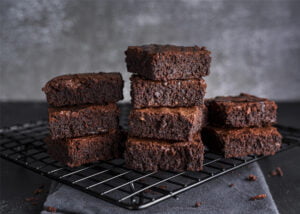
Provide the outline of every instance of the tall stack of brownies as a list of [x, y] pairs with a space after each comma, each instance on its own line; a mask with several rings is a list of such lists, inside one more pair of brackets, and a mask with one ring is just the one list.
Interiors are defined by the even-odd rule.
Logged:
[[42, 90], [45, 92], [49, 106], [48, 113], [49, 121], [50, 137], [46, 140], [49, 154], [55, 159], [71, 167], [79, 166], [83, 164], [100, 160], [106, 160], [119, 157], [122, 153], [122, 144], [123, 135], [119, 128], [119, 109], [116, 102], [123, 99], [123, 81], [120, 73], [103, 73], [91, 73], [68, 75], [58, 76], [48, 82]]
[[242, 93], [238, 96], [217, 97], [206, 101], [206, 104], [208, 108], [208, 116], [209, 126], [202, 129], [202, 137], [203, 141], [212, 151], [223, 154], [225, 158], [237, 157], [241, 157], [249, 155], [272, 155], [280, 149], [281, 145], [281, 136], [275, 127], [271, 126], [276, 122], [277, 106], [275, 102], [263, 98], [259, 98], [252, 95]]
[[203, 47], [184, 47], [165, 45], [147, 45], [145, 46], [130, 46], [125, 52], [128, 72], [134, 73], [131, 78], [131, 85], [132, 109], [129, 116], [129, 136], [126, 143], [125, 156], [126, 165], [131, 168], [142, 171], [164, 170], [179, 171], [187, 170], [194, 171], [202, 170], [203, 162], [204, 147], [201, 140], [200, 131], [203, 121], [204, 97], [206, 88], [206, 84], [202, 77], [208, 75], [211, 61], [210, 52]]

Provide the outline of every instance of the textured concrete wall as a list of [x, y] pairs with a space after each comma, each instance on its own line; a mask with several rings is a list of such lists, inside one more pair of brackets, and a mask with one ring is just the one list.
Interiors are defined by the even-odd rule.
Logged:
[[129, 85], [124, 58], [124, 51], [128, 45], [134, 45], [152, 43], [167, 43], [183, 45], [205, 45], [213, 52], [213, 62], [210, 76], [206, 78], [208, 85], [208, 97], [225, 94], [236, 94], [242, 91], [281, 100], [300, 100], [300, 2], [296, 0], [218, 0], [205, 1], [197, 0], [159, 0], [155, 1], [145, 0], [106, 0], [100, 1], [84, 0], [80, 1], [70, 0], [0, 0], [0, 25], [1, 29], [0, 38], [1, 45], [0, 52], [1, 78], [0, 91], [0, 100], [43, 100], [44, 96], [40, 89], [46, 81], [57, 75], [68, 73], [88, 72], [101, 70], [106, 72], [117, 71], [121, 72], [126, 81], [125, 98], [129, 100]]

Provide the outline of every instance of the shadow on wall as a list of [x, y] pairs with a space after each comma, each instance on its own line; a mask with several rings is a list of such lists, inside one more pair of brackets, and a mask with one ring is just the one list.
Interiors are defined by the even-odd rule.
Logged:
[[0, 100], [45, 100], [41, 88], [46, 81], [55, 76], [68, 73], [103, 71], [108, 72], [116, 71], [121, 72], [126, 82], [125, 93], [125, 100], [130, 100], [128, 79], [130, 74], [126, 72], [126, 66], [124, 60], [124, 51], [128, 45], [136, 45], [152, 43], [207, 46], [212, 52], [213, 60], [210, 77], [205, 78], [208, 85], [207, 97], [228, 94], [237, 94], [242, 91], [279, 100], [300, 100], [300, 58], [300, 1], [291, 0], [281, 1], [259, 0], [249, 1], [229, 0], [208, 1], [194, 0], [152, 1], [125, 0], [121, 1], [113, 0], [94, 1], [96, 0], [79, 1], [55, 0], [50, 1], [30, 0], [15, 1], [3, 0], [0, 3], [1, 44], [0, 61], [1, 69]]

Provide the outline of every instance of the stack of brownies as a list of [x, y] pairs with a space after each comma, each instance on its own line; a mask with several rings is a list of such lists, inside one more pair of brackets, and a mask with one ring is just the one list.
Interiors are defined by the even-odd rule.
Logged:
[[125, 53], [128, 72], [134, 73], [131, 78], [131, 93], [133, 109], [131, 111], [129, 117], [129, 136], [126, 143], [125, 156], [126, 165], [131, 168], [142, 171], [164, 170], [179, 171], [187, 170], [198, 171], [202, 169], [204, 149], [199, 130], [201, 129], [203, 121], [204, 97], [206, 88], [206, 84], [202, 77], [208, 75], [211, 61], [210, 52], [203, 47], [184, 47], [165, 45], [148, 45], [144, 46], [130, 46]]
[[79, 166], [83, 164], [100, 160], [106, 160], [119, 157], [122, 152], [122, 143], [123, 135], [119, 128], [119, 108], [115, 103], [123, 98], [123, 81], [120, 73], [87, 73], [85, 74], [79, 74], [59, 76], [49, 81], [42, 90], [45, 92], [49, 106], [48, 113], [49, 121], [50, 137], [46, 140], [49, 154], [56, 160], [71, 167]]
[[223, 154], [225, 158], [236, 157], [241, 157], [254, 154], [255, 155], [272, 155], [280, 149], [281, 145], [281, 136], [275, 127], [271, 126], [276, 122], [277, 106], [274, 101], [272, 101], [246, 94], [240, 94], [239, 96], [217, 97], [215, 99], [207, 100], [206, 104], [208, 108], [208, 116], [209, 126], [202, 129], [202, 137], [203, 141], [212, 151]]

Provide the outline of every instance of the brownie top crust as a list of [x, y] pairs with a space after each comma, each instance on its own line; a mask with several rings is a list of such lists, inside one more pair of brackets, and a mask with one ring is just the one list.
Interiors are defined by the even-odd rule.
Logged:
[[108, 81], [112, 83], [112, 84], [116, 83], [123, 82], [121, 74], [116, 72], [108, 73], [102, 72], [98, 72], [100, 73], [89, 73], [71, 74], [58, 76], [52, 79], [46, 83], [45, 87], [41, 89], [46, 93], [47, 93], [54, 89], [59, 89], [63, 87], [73, 89], [75, 89], [85, 85], [90, 84], [92, 82], [96, 83], [102, 81]]
[[281, 136], [277, 129], [277, 128], [270, 126], [268, 127], [262, 127], [264, 128], [259, 127], [255, 127], [247, 128], [249, 127], [243, 128], [232, 128], [232, 129], [213, 127], [206, 127], [209, 129], [213, 129], [216, 134], [220, 136], [232, 136], [230, 137], [236, 136], [236, 138], [244, 138], [241, 136], [250, 134], [253, 135], [269, 135], [267, 136], [274, 135]]
[[151, 108], [135, 109], [135, 112], [146, 113], [155, 115], [156, 114], [161, 114], [178, 115], [182, 115], [186, 118], [192, 121], [193, 120], [194, 120], [197, 115], [198, 117], [198, 114], [195, 114], [202, 111], [203, 106], [193, 106], [191, 107], [179, 107], [173, 108], [163, 107]]
[[136, 137], [130, 136], [128, 137], [128, 141], [137, 142], [143, 142], [143, 143], [151, 145], [151, 144], [155, 144], [159, 145], [164, 146], [164, 145], [168, 147], [172, 144], [172, 146], [179, 144], [185, 144], [187, 145], [191, 143], [202, 143], [202, 141], [201, 137], [200, 132], [194, 134], [191, 140], [187, 141], [183, 141], [165, 140], [161, 139], [145, 138]]
[[116, 103], [110, 103], [106, 105], [83, 105], [77, 106], [59, 107], [49, 107], [48, 110], [49, 114], [53, 113], [60, 114], [64, 114], [68, 112], [73, 112], [74, 115], [74, 112], [79, 112], [79, 111], [88, 109], [93, 110], [101, 110], [101, 112], [114, 112], [117, 114], [119, 114], [119, 109]]
[[126, 139], [126, 132], [121, 128], [117, 129], [112, 129], [105, 133], [99, 133], [91, 135], [79, 137], [75, 137], [62, 139], [52, 139], [51, 136], [47, 136], [44, 140], [44, 141], [49, 143], [56, 142], [72, 145], [72, 144], [76, 144], [77, 141], [79, 141], [83, 144], [89, 142], [97, 140], [99, 144], [99, 139], [103, 140], [108, 139], [112, 139], [116, 138], [121, 140], [119, 141], [124, 143], [124, 139]]
[[202, 142], [199, 137], [199, 140], [191, 141], [167, 141], [152, 139], [141, 138], [129, 137], [127, 141], [128, 143], [126, 144], [130, 144], [130, 142], [137, 142], [141, 144], [148, 145], [146, 146], [150, 149], [159, 145], [161, 149], [167, 149], [171, 147], [182, 146], [188, 146], [192, 144], [202, 144]]
[[140, 81], [144, 80], [149, 82], [152, 83], [161, 83], [166, 86], [172, 84], [176, 84], [176, 83], [180, 85], [183, 82], [190, 82], [192, 83], [197, 82], [201, 83], [202, 86], [206, 88], [207, 85], [204, 79], [203, 78], [199, 78], [183, 79], [184, 80], [178, 79], [173, 79], [164, 81], [156, 80], [151, 80], [144, 77], [140, 75], [134, 74], [130, 77], [131, 82], [132, 81]]
[[119, 130], [111, 130], [107, 133], [103, 133], [95, 135], [91, 135], [82, 137], [78, 137], [66, 139], [66, 141], [71, 142], [69, 143], [74, 143], [78, 140], [79, 140], [84, 143], [85, 142], [87, 142], [99, 139], [99, 138], [103, 138], [103, 139], [107, 137], [110, 138], [117, 136], [119, 137], [123, 136], [121, 135], [124, 133]]
[[149, 54], [164, 53], [190, 53], [192, 54], [196, 52], [200, 54], [210, 55], [211, 52], [206, 49], [206, 47], [200, 47], [196, 46], [188, 47], [179, 46], [171, 45], [165, 45], [149, 44], [151, 45], [133, 46], [129, 46], [127, 50], [125, 52], [126, 55], [128, 52], [133, 50], [137, 52]]
[[273, 102], [265, 98], [260, 98], [249, 94], [243, 93], [239, 94], [241, 95], [235, 96], [218, 96], [213, 99], [207, 99], [207, 101], [208, 103], [213, 101], [214, 102], [224, 102], [241, 103], [258, 102], [262, 102], [266, 101]]

